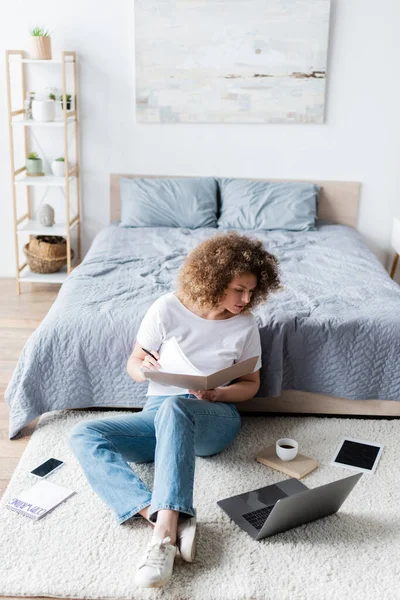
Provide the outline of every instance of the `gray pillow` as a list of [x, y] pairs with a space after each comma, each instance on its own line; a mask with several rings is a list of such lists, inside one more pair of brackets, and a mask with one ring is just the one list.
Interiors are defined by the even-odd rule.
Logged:
[[318, 194], [320, 186], [307, 183], [284, 183], [238, 179], [219, 179], [221, 198], [221, 214], [218, 221], [218, 227], [263, 230], [273, 230], [277, 229], [294, 231], [311, 230], [316, 228]]
[[195, 178], [126, 178], [120, 177], [121, 218], [120, 227], [154, 227], [158, 226], [191, 228], [210, 227], [217, 227], [217, 181], [214, 177]]

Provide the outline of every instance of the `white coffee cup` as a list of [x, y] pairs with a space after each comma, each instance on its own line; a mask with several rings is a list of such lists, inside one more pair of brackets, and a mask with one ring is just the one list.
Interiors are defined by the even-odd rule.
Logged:
[[[292, 439], [286, 438], [281, 438], [276, 443], [276, 453], [279, 458], [284, 461], [289, 461], [294, 459], [298, 453], [298, 442]], [[290, 447], [284, 447], [288, 445]]]

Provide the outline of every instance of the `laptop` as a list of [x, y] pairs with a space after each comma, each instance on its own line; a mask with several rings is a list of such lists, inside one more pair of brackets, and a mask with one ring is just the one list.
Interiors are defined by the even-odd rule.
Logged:
[[362, 475], [362, 472], [312, 489], [310, 489], [297, 479], [293, 478], [251, 491], [218, 501], [217, 504], [227, 513], [230, 518], [253, 538], [259, 540], [329, 515], [337, 512]]

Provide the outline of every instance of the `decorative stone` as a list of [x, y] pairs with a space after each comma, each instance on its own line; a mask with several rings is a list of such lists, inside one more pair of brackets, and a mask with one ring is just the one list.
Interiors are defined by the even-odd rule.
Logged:
[[44, 204], [41, 208], [39, 214], [39, 220], [41, 225], [44, 226], [49, 227], [55, 224], [54, 210], [50, 205], [46, 204]]

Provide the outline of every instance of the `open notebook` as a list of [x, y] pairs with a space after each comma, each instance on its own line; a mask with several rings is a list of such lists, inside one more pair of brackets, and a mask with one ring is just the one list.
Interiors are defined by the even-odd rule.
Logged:
[[31, 487], [20, 492], [6, 504], [6, 508], [12, 510], [30, 518], [37, 520], [43, 517], [47, 514], [62, 502], [74, 494], [76, 492], [43, 479]]
[[146, 378], [159, 383], [169, 385], [180, 387], [184, 389], [209, 390], [225, 384], [237, 378], [247, 374], [253, 372], [259, 356], [255, 356], [218, 371], [211, 373], [203, 373], [191, 363], [180, 347], [175, 336], [164, 342], [161, 348], [159, 363], [162, 369], [155, 371], [156, 370], [141, 369]]

